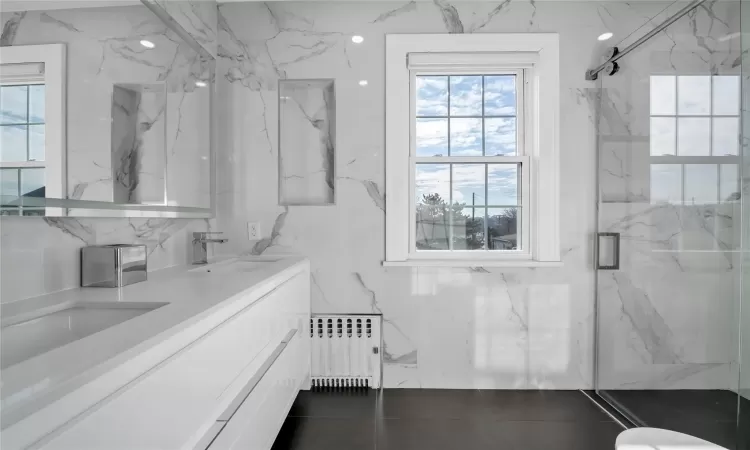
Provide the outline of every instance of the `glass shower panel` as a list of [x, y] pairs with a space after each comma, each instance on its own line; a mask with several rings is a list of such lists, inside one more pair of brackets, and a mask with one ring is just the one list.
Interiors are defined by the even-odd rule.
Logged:
[[740, 4], [741, 29], [745, 32], [740, 34], [740, 41], [742, 52], [740, 90], [742, 123], [741, 143], [742, 169], [743, 176], [741, 181], [742, 195], [741, 199], [742, 207], [742, 238], [743, 242], [742, 261], [742, 287], [741, 300], [737, 307], [740, 324], [738, 332], [738, 338], [740, 342], [738, 384], [739, 399], [738, 432], [738, 449], [750, 449], [750, 251], [750, 203], [748, 179], [750, 174], [750, 61], [746, 58], [750, 50], [750, 0], [742, 0]]
[[[740, 18], [738, 2], [706, 2], [619, 60], [620, 70], [613, 77], [600, 73], [599, 154], [599, 203], [598, 232], [619, 238], [619, 264], [597, 270], [597, 393], [638, 425], [671, 429], [706, 439], [727, 448], [737, 450], [738, 366], [738, 312], [741, 291], [741, 229], [739, 128], [740, 120]], [[666, 10], [664, 17], [656, 18], [617, 47], [623, 49], [675, 12]]]

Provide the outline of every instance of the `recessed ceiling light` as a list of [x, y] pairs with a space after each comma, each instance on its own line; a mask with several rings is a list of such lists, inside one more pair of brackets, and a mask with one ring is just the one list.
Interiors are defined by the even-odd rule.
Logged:
[[358, 35], [354, 35], [351, 39], [353, 43], [358, 44], [362, 43], [364, 40], [364, 38], [363, 37]]
[[195, 86], [200, 87], [206, 87], [207, 85], [208, 84], [204, 81], [199, 80], [195, 82]]
[[368, 81], [366, 80], [360, 80], [359, 83], [360, 86], [366, 86], [368, 85]]
[[149, 49], [151, 49], [155, 47], [155, 44], [152, 42], [144, 39], [140, 41], [140, 44], [145, 47]]
[[600, 41], [604, 41], [609, 39], [614, 36], [612, 32], [606, 32], [602, 34], [596, 38]]

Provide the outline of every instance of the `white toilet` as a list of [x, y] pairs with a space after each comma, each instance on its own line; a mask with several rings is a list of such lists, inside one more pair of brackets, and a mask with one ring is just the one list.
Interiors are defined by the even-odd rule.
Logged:
[[633, 428], [625, 431], [619, 434], [616, 440], [616, 450], [727, 450], [725, 448], [701, 439], [685, 434], [668, 430], [656, 428]]

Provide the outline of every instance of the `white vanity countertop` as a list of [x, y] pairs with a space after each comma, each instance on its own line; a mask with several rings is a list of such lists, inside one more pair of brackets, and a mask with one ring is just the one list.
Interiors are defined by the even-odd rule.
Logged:
[[[278, 260], [274, 259], [253, 270], [215, 270], [208, 272], [202, 269], [213, 267], [220, 269], [238, 259], [229, 257], [207, 266], [180, 266], [149, 273], [149, 280], [121, 288], [79, 288], [1, 305], [0, 312], [3, 322], [27, 315], [31, 312], [82, 302], [148, 302], [168, 304], [68, 344], [2, 369], [2, 416], [4, 428], [73, 391], [99, 376], [147, 351], [151, 352], [161, 344], [193, 328], [209, 319], [213, 321], [224, 320], [237, 312], [238, 300], [252, 296], [255, 301], [307, 267], [309, 263], [304, 257], [288, 256]], [[164, 345], [164, 354], [155, 357], [168, 358], [174, 349]], [[240, 258], [244, 261], [264, 261], [263, 257], [255, 258]], [[135, 374], [142, 368], [133, 368]]]

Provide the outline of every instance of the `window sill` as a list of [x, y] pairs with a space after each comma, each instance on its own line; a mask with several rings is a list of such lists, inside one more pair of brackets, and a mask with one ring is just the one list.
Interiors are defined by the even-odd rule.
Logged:
[[562, 261], [507, 260], [488, 260], [477, 259], [467, 260], [435, 259], [424, 260], [416, 259], [401, 261], [382, 261], [383, 267], [451, 267], [456, 268], [479, 267], [521, 268], [534, 268], [557, 267], [563, 267]]

